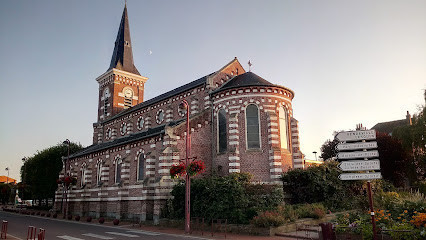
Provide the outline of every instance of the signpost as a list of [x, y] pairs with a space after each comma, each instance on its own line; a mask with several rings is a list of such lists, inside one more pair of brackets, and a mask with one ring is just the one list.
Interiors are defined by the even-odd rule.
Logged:
[[339, 175], [339, 179], [342, 180], [366, 180], [377, 179], [381, 179], [381, 173], [379, 172], [377, 173], [344, 173]]
[[370, 151], [365, 151], [347, 152], [339, 152], [337, 156], [338, 159], [346, 159], [361, 158], [365, 159], [366, 158], [378, 157], [379, 155], [378, 151], [377, 150], [374, 150]]
[[352, 150], [363, 149], [372, 149], [377, 148], [377, 142], [375, 141], [372, 142], [365, 142], [347, 143], [339, 143], [338, 146], [337, 144], [335, 149], [338, 151]]
[[375, 140], [376, 138], [376, 134], [375, 130], [360, 130], [356, 131], [352, 131], [340, 132], [334, 137], [336, 138], [340, 141], [354, 141], [371, 140]]
[[[376, 240], [376, 226], [374, 213], [372, 193], [370, 180], [375, 179], [381, 179], [382, 177], [380, 172], [368, 172], [371, 170], [380, 170], [380, 161], [377, 159], [371, 159], [379, 156], [378, 150], [366, 150], [369, 149], [373, 149], [377, 148], [377, 141], [365, 142], [368, 140], [376, 140], [376, 134], [375, 130], [358, 130], [356, 131], [352, 131], [340, 132], [334, 137], [341, 142], [335, 147], [338, 152], [337, 157], [340, 160], [344, 160], [337, 166], [343, 171], [367, 171], [363, 173], [343, 173], [339, 175], [339, 180], [367, 180], [368, 192], [372, 222], [373, 232], [373, 239]], [[363, 160], [353, 160], [358, 158]], [[352, 150], [359, 150], [357, 151], [351, 151]]]
[[380, 161], [377, 159], [373, 160], [371, 160], [365, 161], [366, 160], [347, 161], [342, 162], [337, 166], [343, 171], [359, 171], [376, 170], [380, 170]]

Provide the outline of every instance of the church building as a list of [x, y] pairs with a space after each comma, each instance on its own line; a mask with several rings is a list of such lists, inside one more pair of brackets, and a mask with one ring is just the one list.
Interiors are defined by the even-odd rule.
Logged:
[[[202, 175], [226, 175], [230, 173], [251, 173], [255, 182], [269, 184], [281, 184], [280, 177], [283, 172], [293, 168], [303, 168], [303, 155], [299, 148], [298, 122], [293, 116], [292, 101], [295, 93], [289, 88], [271, 83], [251, 71], [247, 72], [236, 57], [219, 69], [212, 69], [214, 72], [144, 102], [145, 84], [149, 79], [142, 76], [134, 64], [126, 5], [123, 12], [109, 68], [95, 80], [99, 83], [98, 114], [97, 122], [93, 124], [93, 144], [64, 160], [64, 167], [60, 177], [66, 175], [75, 176], [78, 181], [67, 194], [69, 212], [73, 215], [116, 218], [158, 222], [161, 209], [169, 197], [176, 180], [170, 178], [170, 167], [185, 159], [186, 110], [181, 103], [185, 99], [189, 104], [191, 148], [191, 157], [205, 162], [206, 170]], [[63, 189], [60, 185], [56, 193], [55, 207], [59, 210], [63, 196]]]

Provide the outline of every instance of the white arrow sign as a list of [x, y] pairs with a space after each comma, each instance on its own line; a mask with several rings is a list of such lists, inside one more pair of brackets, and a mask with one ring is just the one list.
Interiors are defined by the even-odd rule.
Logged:
[[373, 160], [363, 160], [351, 161], [347, 161], [341, 162], [338, 166], [341, 170], [346, 171], [356, 171], [375, 170], [380, 170], [380, 161], [377, 159]]
[[368, 180], [377, 179], [381, 179], [382, 177], [380, 172], [376, 172], [378, 173], [343, 173], [339, 175], [339, 179], [342, 180]]
[[340, 141], [353, 141], [368, 140], [372, 140], [376, 139], [376, 134], [375, 130], [361, 130], [357, 131], [354, 131], [340, 132], [334, 137]]
[[377, 150], [373, 150], [371, 151], [364, 151], [346, 152], [339, 152], [337, 156], [338, 159], [345, 159], [362, 158], [367, 158], [378, 157], [379, 155], [378, 151]]
[[349, 150], [362, 149], [370, 149], [377, 148], [377, 142], [375, 141], [371, 142], [366, 142], [348, 143], [340, 143], [337, 145], [336, 146], [336, 150], [339, 151]]

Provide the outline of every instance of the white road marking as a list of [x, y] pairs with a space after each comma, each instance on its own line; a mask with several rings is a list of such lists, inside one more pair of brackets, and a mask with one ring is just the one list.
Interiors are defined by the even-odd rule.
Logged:
[[136, 233], [148, 235], [153, 236], [157, 236], [162, 234], [160, 233], [155, 232], [141, 231], [128, 231], [126, 232], [132, 233]]
[[107, 232], [105, 233], [115, 235], [129, 237], [133, 238], [135, 237], [139, 237], [138, 235], [128, 234], [117, 232]]
[[100, 235], [89, 233], [85, 233], [87, 234], [82, 234], [82, 235], [90, 237], [102, 239], [106, 240], [113, 239], [112, 237], [111, 237]]
[[70, 236], [64, 235], [62, 236], [58, 236], [56, 237], [61, 238], [67, 240], [84, 240], [84, 239], [72, 237]]

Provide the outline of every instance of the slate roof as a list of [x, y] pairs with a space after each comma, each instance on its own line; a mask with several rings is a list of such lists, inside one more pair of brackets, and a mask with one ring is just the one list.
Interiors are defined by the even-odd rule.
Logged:
[[206, 83], [208, 77], [214, 74], [215, 73], [211, 73], [211, 74], [205, 76], [189, 83], [174, 89], [158, 96], [150, 99], [123, 111], [112, 117], [104, 121], [103, 123], [108, 122], [132, 112], [136, 111], [148, 106], [162, 101], [171, 97], [187, 91], [194, 88], [202, 85]]
[[78, 152], [74, 154], [70, 155], [70, 158], [74, 158], [100, 151], [113, 147], [126, 144], [132, 142], [163, 134], [166, 126], [175, 126], [185, 120], [181, 119], [173, 122], [149, 129], [145, 131], [135, 133], [118, 138], [111, 141], [98, 144], [94, 144], [85, 148]]
[[[252, 86], [275, 87], [279, 87], [286, 88], [281, 86], [273, 84], [270, 82], [257, 75], [252, 72], [247, 72], [240, 75], [236, 76], [227, 82], [219, 88], [212, 93], [216, 93], [225, 90], [229, 89], [238, 88]], [[294, 92], [287, 88], [286, 89], [290, 90], [293, 94], [294, 96]]]
[[129, 72], [135, 74], [140, 75], [140, 74], [134, 65], [132, 51], [132, 46], [131, 42], [129, 24], [127, 12], [127, 6], [125, 5], [123, 12], [122, 17], [119, 28], [111, 61], [109, 69], [107, 71], [113, 68]]
[[400, 119], [402, 120], [398, 120], [385, 122], [378, 123], [371, 128], [377, 131], [389, 134], [391, 134], [395, 128], [408, 125], [407, 119]]

